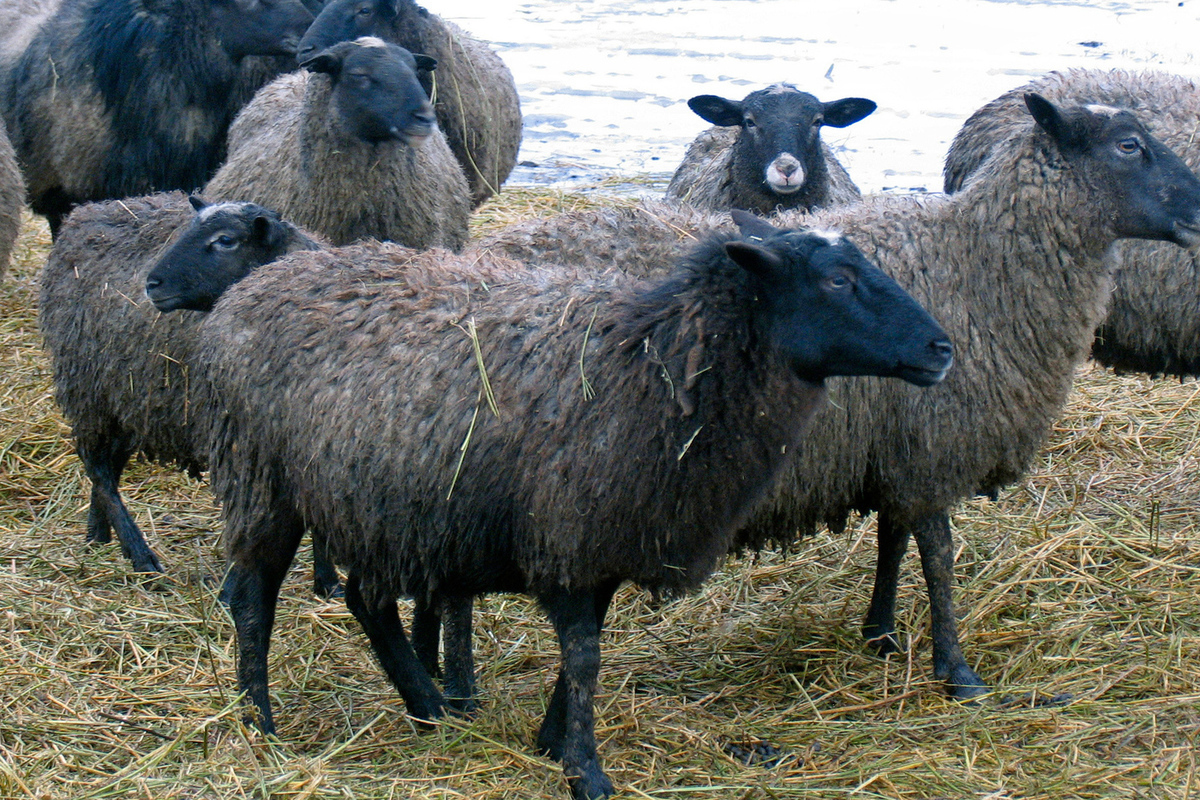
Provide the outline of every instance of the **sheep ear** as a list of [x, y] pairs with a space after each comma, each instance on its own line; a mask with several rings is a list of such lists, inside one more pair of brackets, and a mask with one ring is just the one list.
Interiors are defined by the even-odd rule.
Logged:
[[756, 238], [760, 240], [765, 239], [777, 232], [779, 230], [762, 218], [756, 215], [741, 209], [733, 209], [730, 213], [733, 221], [737, 226], [743, 238]]
[[343, 61], [343, 50], [336, 45], [318, 53], [299, 65], [315, 73], [324, 73], [336, 77], [340, 72]]
[[1027, 107], [1037, 124], [1053, 137], [1057, 141], [1061, 142], [1068, 138], [1068, 124], [1060, 111], [1053, 103], [1036, 93], [1025, 93], [1024, 98]]
[[861, 120], [875, 111], [877, 107], [876, 103], [868, 99], [862, 98], [845, 98], [840, 100], [824, 103], [823, 108], [824, 125], [840, 128], [848, 126]]
[[783, 259], [776, 253], [757, 244], [743, 241], [732, 241], [725, 244], [726, 253], [738, 265], [765, 281], [772, 283], [776, 281], [784, 270], [785, 264]]
[[255, 217], [252, 223], [252, 235], [254, 239], [269, 248], [275, 248], [281, 240], [282, 226], [278, 220], [265, 213]]
[[743, 119], [743, 104], [738, 101], [733, 101], [712, 95], [699, 95], [687, 100], [688, 107], [700, 117], [713, 124], [721, 126], [740, 126]]
[[429, 56], [417, 54], [413, 54], [417, 70], [423, 70], [427, 72], [431, 72], [435, 70], [438, 64], [437, 59]]
[[188, 200], [195, 211], [199, 212], [210, 205], [203, 200], [203, 199], [196, 195], [189, 195]]

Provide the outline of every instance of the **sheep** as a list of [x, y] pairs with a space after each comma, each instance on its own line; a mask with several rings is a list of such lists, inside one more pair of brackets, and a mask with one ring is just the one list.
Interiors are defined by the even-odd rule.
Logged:
[[820, 137], [821, 126], [845, 127], [866, 117], [876, 109], [875, 102], [861, 98], [847, 98], [825, 103], [789, 84], [779, 83], [735, 101], [712, 95], [698, 95], [687, 101], [691, 110], [715, 126], [699, 135], [689, 146], [666, 191], [666, 197], [705, 209], [722, 210], [737, 208], [768, 214], [777, 208], [810, 209], [857, 201], [862, 195], [836, 157]]
[[[161, 562], [148, 545], [119, 495], [118, 482], [130, 456], [137, 452], [158, 463], [173, 463], [195, 476], [206, 468], [207, 452], [197, 435], [205, 430], [194, 394], [190, 363], [202, 315], [194, 313], [159, 314], [185, 305], [151, 286], [152, 306], [142, 291], [160, 256], [179, 260], [179, 250], [198, 253], [184, 273], [190, 308], [207, 310], [223, 289], [253, 267], [293, 250], [315, 248], [319, 243], [271, 211], [249, 203], [226, 203], [208, 206], [175, 192], [80, 206], [65, 220], [42, 273], [39, 323], [53, 366], [57, 401], [71, 426], [78, 452], [92, 485], [87, 527], [88, 542], [109, 542], [114, 529], [125, 554], [137, 572], [163, 572]], [[338, 588], [338, 576], [317, 547], [318, 563], [314, 583], [317, 594], [327, 595]]]
[[523, 128], [519, 100], [512, 74], [491, 47], [410, 0], [329, 0], [301, 41], [297, 55], [301, 61], [338, 42], [370, 35], [435, 59], [440, 68], [426, 88], [431, 90], [438, 124], [467, 177], [473, 208], [498, 192], [515, 165]]
[[0, 120], [0, 279], [2, 279], [7, 269], [21, 226], [21, 215], [25, 202], [25, 188], [23, 178], [18, 166], [15, 154], [4, 125]]
[[[986, 692], [986, 683], [968, 666], [960, 646], [952, 607], [953, 551], [948, 512], [958, 501], [1017, 481], [1039, 449], [1066, 400], [1076, 366], [1086, 357], [1093, 330], [1103, 315], [1115, 267], [1109, 251], [1117, 238], [1165, 239], [1178, 243], [1194, 242], [1200, 181], [1129, 113], [1106, 107], [1060, 107], [1032, 92], [1024, 97], [1030, 116], [1006, 148], [993, 154], [958, 195], [870, 196], [857, 204], [810, 213], [782, 212], [778, 222], [840, 229], [945, 324], [956, 347], [956, 367], [944, 383], [917, 396], [900, 386], [870, 381], [830, 381], [830, 403], [818, 413], [778, 493], [739, 536], [738, 547], [760, 547], [770, 542], [786, 543], [824, 523], [839, 532], [851, 511], [878, 511], [879, 551], [875, 588], [862, 633], [883, 655], [895, 650], [894, 613], [897, 572], [911, 535], [917, 539], [931, 604], [934, 672], [954, 696], [969, 700]], [[500, 233], [469, 248], [469, 256], [500, 252], [534, 262], [568, 256], [644, 274], [656, 263], [638, 258], [639, 244], [659, 258], [663, 228], [675, 230], [668, 245], [675, 247], [706, 217], [687, 211], [674, 217], [661, 205], [604, 214], [574, 214], [523, 227], [513, 237]]]
[[616, 270], [533, 268], [519, 262], [408, 250], [377, 243], [291, 256], [261, 268], [228, 290], [204, 322], [199, 364], [214, 423], [211, 480], [223, 507], [237, 641], [239, 686], [254, 705], [264, 733], [274, 732], [266, 680], [266, 655], [278, 587], [305, 524], [324, 532], [336, 561], [349, 570], [344, 595], [388, 674], [417, 718], [440, 717], [444, 700], [412, 652], [393, 602], [401, 594], [432, 598], [521, 590], [539, 599], [559, 634], [564, 666], [537, 744], [562, 762], [577, 798], [604, 797], [613, 790], [596, 757], [591, 707], [599, 665], [598, 633], [613, 592], [624, 579], [667, 593], [695, 588], [725, 554], [735, 531], [794, 450], [801, 424], [822, 399], [821, 382], [829, 374], [880, 374], [930, 386], [945, 376], [952, 354], [936, 322], [835, 233], [776, 230], [745, 214], [746, 233], [708, 240], [668, 276], [644, 283]]
[[253, 201], [278, 210], [287, 218], [340, 246], [368, 236], [417, 248], [440, 246], [458, 251], [465, 244], [470, 207], [466, 179], [435, 124], [433, 111], [414, 73], [434, 68], [432, 60], [370, 37], [335, 45], [306, 61], [307, 70], [283, 76], [262, 89], [231, 125], [228, 160], [203, 189], [207, 197]]
[[16, 63], [5, 85], [4, 116], [26, 179], [32, 210], [47, 217], [53, 234], [73, 205], [82, 202], [139, 195], [161, 190], [199, 188], [223, 160], [225, 134], [235, 112], [228, 102], [244, 55], [291, 55], [313, 17], [298, 0], [64, 0], [42, 24]]
[[[1091, 353], [1095, 360], [1118, 371], [1187, 376], [1200, 375], [1200, 330], [1195, 321], [1200, 315], [1200, 296], [1196, 292], [1200, 271], [1195, 253], [1166, 244], [1145, 242], [1124, 242], [1117, 249], [1121, 267], [1117, 274], [1106, 317], [1097, 330]], [[1011, 134], [1016, 103], [1022, 91], [1037, 91], [1058, 102], [1098, 103], [1131, 109], [1145, 119], [1148, 129], [1176, 152], [1194, 170], [1200, 167], [1200, 143], [1196, 142], [1197, 119], [1200, 114], [1200, 90], [1194, 80], [1159, 71], [1132, 72], [1120, 70], [1073, 69], [1065, 72], [1052, 72], [983, 106], [968, 119], [952, 143], [945, 165], [945, 191], [956, 192], [992, 149], [1003, 144]]]

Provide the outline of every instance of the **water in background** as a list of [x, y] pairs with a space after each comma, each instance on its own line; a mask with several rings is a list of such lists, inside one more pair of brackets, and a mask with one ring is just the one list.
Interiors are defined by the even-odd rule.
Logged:
[[772, 83], [786, 80], [824, 100], [861, 95], [880, 104], [875, 114], [846, 129], [825, 128], [824, 133], [863, 191], [939, 189], [941, 164], [950, 141], [967, 115], [990, 99], [1047, 71], [1073, 67], [1159, 69], [1200, 77], [1192, 46], [1200, 31], [1200, 0], [1138, 0], [1101, 2], [1003, 0], [579, 0], [425, 0], [426, 7], [494, 45], [514, 74], [525, 114], [524, 144], [512, 183], [545, 183], [574, 188], [642, 175], [658, 178], [662, 189], [690, 140], [708, 125], [686, 107], [688, 97], [713, 93], [735, 99]]

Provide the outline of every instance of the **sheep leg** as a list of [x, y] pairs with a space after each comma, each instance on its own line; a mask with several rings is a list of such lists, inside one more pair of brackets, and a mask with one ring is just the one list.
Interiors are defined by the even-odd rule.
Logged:
[[361, 594], [359, 576], [352, 572], [347, 579], [345, 589], [346, 604], [363, 628], [383, 669], [404, 700], [410, 715], [423, 720], [432, 720], [443, 717], [444, 699], [413, 650], [404, 631], [394, 599], [370, 606]]
[[431, 676], [439, 678], [442, 674], [438, 654], [438, 638], [442, 634], [445, 657], [445, 676], [444, 685], [447, 702], [451, 708], [463, 713], [474, 712], [475, 675], [471, 642], [473, 601], [471, 597], [450, 596], [442, 599], [441, 604], [418, 598], [414, 606], [411, 637], [413, 649], [422, 664]]
[[310, 534], [313, 547], [313, 588], [314, 594], [320, 597], [329, 599], [342, 596], [342, 589], [339, 576], [333, 562], [326, 538], [323, 533], [314, 530]]
[[475, 711], [475, 674], [471, 641], [473, 598], [469, 596], [452, 596], [444, 599], [442, 605], [442, 617], [444, 624], [445, 675], [444, 686], [450, 706], [461, 713], [469, 713]]
[[87, 541], [101, 543], [111, 542], [111, 531], [115, 530], [123, 551], [136, 572], [163, 572], [163, 568], [127, 509], [119, 493], [119, 480], [132, 453], [127, 436], [111, 436], [91, 443], [79, 442], [78, 452], [92, 485], [87, 527]]
[[963, 700], [974, 698], [989, 691], [987, 685], [967, 664], [960, 646], [952, 600], [954, 558], [952, 536], [948, 516], [944, 514], [934, 514], [917, 519], [911, 527], [919, 548], [924, 575], [930, 600], [932, 627], [934, 676], [945, 681], [950, 695]]
[[890, 514], [881, 510], [877, 515], [877, 534], [878, 548], [874, 587], [870, 606], [862, 628], [862, 635], [881, 658], [902, 651], [895, 628], [895, 606], [900, 565], [907, 550], [910, 535], [906, 527], [894, 525]]
[[[229, 573], [222, 589], [228, 593], [229, 610], [235, 625], [237, 644], [237, 667], [239, 688], [257, 711], [257, 723], [264, 734], [273, 735], [275, 731], [268, 690], [267, 658], [279, 589], [290, 565], [303, 532], [303, 526], [297, 519], [274, 526], [254, 539], [271, 545], [252, 548], [253, 552], [231, 552]], [[227, 537], [233, 542], [240, 538], [227, 531]]]
[[[558, 761], [563, 761], [563, 751], [567, 720], [567, 688], [562, 669], [560, 670], [551, 699], [549, 703], [537, 741], [538, 751]], [[602, 630], [605, 616], [619, 582], [601, 585], [596, 591], [594, 607], [597, 629]]]
[[[558, 751], [575, 800], [591, 800], [610, 796], [614, 790], [611, 782], [602, 770], [597, 756], [594, 728], [594, 700], [600, 665], [599, 636], [603, 613], [609, 603], [599, 595], [607, 593], [601, 589], [558, 593], [540, 599], [557, 632], [562, 656], [562, 664], [553, 699], [538, 737], [538, 748], [551, 752]], [[546, 747], [552, 739], [558, 746]]]

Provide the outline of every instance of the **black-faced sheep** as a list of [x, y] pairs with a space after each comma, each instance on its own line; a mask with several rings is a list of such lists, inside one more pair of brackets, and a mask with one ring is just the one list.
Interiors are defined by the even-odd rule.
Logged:
[[18, 166], [15, 153], [9, 139], [4, 125], [0, 121], [0, 279], [3, 278], [11, 258], [13, 248], [20, 231], [21, 214], [25, 204], [25, 188], [23, 178]]
[[721, 210], [736, 208], [768, 214], [777, 209], [811, 209], [857, 201], [862, 194], [820, 136], [821, 126], [846, 127], [873, 113], [877, 104], [863, 98], [849, 98], [825, 103], [789, 84], [777, 84], [735, 101], [712, 95], [699, 95], [687, 101], [690, 108], [715, 127], [700, 134], [689, 146], [666, 191], [667, 197], [704, 209]]
[[[818, 413], [777, 496], [742, 533], [740, 544], [756, 547], [771, 540], [785, 542], [824, 523], [839, 531], [851, 511], [878, 511], [879, 553], [875, 593], [862, 631], [885, 652], [894, 647], [894, 602], [898, 567], [911, 535], [917, 539], [931, 603], [935, 674], [960, 698], [985, 692], [985, 684], [968, 665], [960, 648], [952, 606], [953, 552], [948, 512], [958, 501], [1018, 480], [1037, 452], [1064, 404], [1077, 365], [1086, 357], [1096, 324], [1102, 318], [1115, 267], [1109, 251], [1119, 237], [1195, 241], [1200, 181], [1130, 114], [1109, 108], [1058, 107], [1034, 94], [1025, 96], [1029, 117], [1010, 144], [979, 168], [978, 175], [957, 195], [883, 196], [811, 214], [783, 213], [780, 222], [840, 229], [945, 324], [956, 347], [956, 366], [944, 384], [919, 394], [885, 381], [832, 381], [829, 404]], [[648, 210], [569, 215], [543, 223], [539, 233], [524, 225], [513, 240], [502, 233], [476, 245], [533, 261], [595, 251], [603, 254], [596, 263], [644, 272], [656, 263], [640, 259], [638, 243], [653, 252], [664, 227], [678, 229], [677, 242], [702, 215], [681, 212], [676, 219], [661, 205]]]
[[441, 715], [444, 701], [410, 649], [394, 599], [523, 590], [539, 598], [560, 636], [563, 670], [538, 740], [541, 749], [562, 760], [577, 798], [605, 797], [613, 790], [596, 757], [591, 706], [599, 667], [598, 635], [612, 592], [626, 579], [666, 593], [697, 587], [727, 552], [734, 534], [794, 450], [804, 421], [822, 399], [821, 381], [829, 374], [891, 374], [925, 386], [940, 380], [951, 363], [950, 347], [934, 321], [839, 235], [773, 230], [746, 214], [747, 235], [715, 237], [665, 277], [645, 283], [617, 270], [534, 268], [507, 260], [419, 253], [377, 244], [295, 255], [265, 266], [229, 290], [203, 323], [202, 369], [216, 415], [211, 478], [225, 512], [240, 686], [257, 708], [264, 731], [275, 729], [267, 693], [266, 656], [278, 587], [305, 524], [326, 533], [336, 562], [348, 568], [346, 599], [412, 714], [427, 719]]
[[206, 197], [252, 201], [273, 208], [295, 223], [341, 246], [365, 237], [393, 241], [415, 248], [438, 246], [459, 250], [466, 241], [470, 203], [464, 174], [436, 126], [432, 109], [415, 72], [434, 68], [431, 59], [366, 36], [354, 42], [341, 42], [307, 60], [307, 70], [285, 75], [262, 89], [234, 121], [229, 134], [229, 158], [203, 190]]
[[[1098, 361], [1119, 371], [1186, 376], [1200, 375], [1200, 265], [1195, 252], [1160, 243], [1124, 242], [1117, 248], [1120, 265], [1105, 318], [1092, 345], [1092, 356]], [[1138, 114], [1152, 133], [1179, 154], [1193, 170], [1200, 168], [1200, 143], [1197, 139], [1200, 116], [1200, 86], [1191, 79], [1163, 72], [1077, 69], [1050, 73], [985, 105], [968, 119], [952, 143], [945, 166], [946, 192], [958, 191], [993, 149], [1010, 138], [1021, 92], [1037, 91], [1058, 102], [1099, 103], [1128, 109]]]
[[[172, 247], [201, 255], [182, 274], [190, 308], [208, 308], [221, 291], [248, 270], [290, 251], [318, 246], [311, 238], [270, 211], [249, 203], [212, 205], [196, 212], [181, 192], [82, 205], [66, 219], [43, 271], [39, 319], [46, 346], [53, 363], [56, 398], [69, 423], [92, 488], [87, 527], [87, 540], [108, 543], [114, 530], [136, 572], [162, 572], [162, 564], [146, 542], [119, 494], [119, 480], [128, 460], [135, 452], [160, 463], [173, 463], [196, 476], [206, 467], [207, 449], [197, 436], [207, 430], [195, 393], [190, 364], [202, 315], [194, 312], [161, 314], [145, 295], [148, 274]], [[319, 562], [315, 583], [318, 593], [327, 594], [338, 586], [338, 576], [326, 562]], [[178, 301], [152, 288], [150, 293], [161, 311], [182, 307]]]
[[32, 210], [47, 217], [54, 232], [72, 206], [85, 201], [140, 195], [167, 189], [196, 189], [210, 177], [223, 158], [225, 134], [236, 111], [228, 101], [244, 55], [291, 55], [313, 17], [298, 0], [65, 0], [41, 26], [15, 65], [5, 89], [4, 115], [25, 176]]
[[522, 121], [517, 90], [509, 69], [489, 46], [410, 0], [330, 0], [302, 39], [297, 56], [301, 61], [340, 41], [350, 41], [362, 36], [373, 36], [435, 59], [439, 68], [426, 88], [431, 90], [439, 126], [467, 178], [474, 207], [498, 192], [515, 165], [522, 134]]

